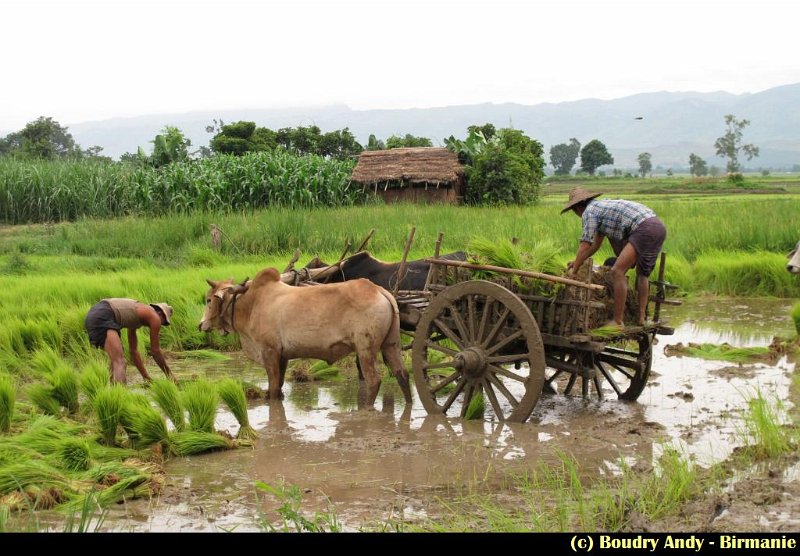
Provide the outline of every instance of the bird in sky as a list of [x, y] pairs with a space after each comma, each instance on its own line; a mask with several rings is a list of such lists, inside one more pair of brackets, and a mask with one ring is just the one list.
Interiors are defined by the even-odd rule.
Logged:
[[638, 116], [633, 119], [637, 120], [643, 120], [643, 116]]

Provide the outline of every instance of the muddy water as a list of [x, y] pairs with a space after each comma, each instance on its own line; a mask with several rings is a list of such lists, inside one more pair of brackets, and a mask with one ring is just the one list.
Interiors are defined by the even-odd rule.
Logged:
[[[664, 345], [691, 342], [728, 343], [735, 346], [766, 346], [775, 335], [789, 336], [794, 332], [789, 318], [790, 300], [696, 300], [670, 310], [667, 316], [677, 332], [671, 336], [661, 336], [654, 349], [653, 372], [647, 388], [636, 403], [543, 395], [528, 423], [506, 424], [428, 416], [417, 398], [408, 408], [395, 384], [384, 383], [374, 412], [356, 410], [358, 383], [354, 380], [311, 384], [286, 382], [284, 402], [251, 401], [248, 417], [260, 435], [252, 448], [170, 460], [166, 466], [169, 482], [157, 500], [132, 502], [113, 508], [105, 523], [107, 529], [148, 531], [179, 531], [260, 530], [259, 517], [264, 510], [270, 523], [281, 523], [273, 510], [281, 504], [271, 495], [257, 499], [255, 481], [301, 488], [303, 512], [333, 510], [344, 530], [377, 529], [392, 521], [425, 516], [430, 500], [455, 495], [478, 481], [501, 485], [511, 475], [544, 463], [559, 463], [559, 452], [575, 456], [586, 474], [615, 474], [622, 459], [630, 465], [651, 464], [668, 444], [676, 446], [704, 465], [723, 459], [743, 441], [741, 413], [758, 388], [764, 396], [787, 401], [794, 362], [783, 358], [775, 364], [742, 365], [684, 357], [666, 357]], [[265, 371], [238, 357], [230, 362], [175, 365], [179, 374], [218, 377], [235, 374], [266, 389]], [[235, 434], [239, 427], [230, 413], [218, 412], [216, 426]]]

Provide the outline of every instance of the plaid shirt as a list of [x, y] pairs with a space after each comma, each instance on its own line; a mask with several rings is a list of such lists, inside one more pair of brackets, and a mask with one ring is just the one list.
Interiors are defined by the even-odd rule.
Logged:
[[592, 243], [596, 233], [618, 241], [626, 240], [639, 225], [643, 221], [656, 215], [651, 209], [639, 203], [623, 200], [591, 200], [587, 205], [582, 216], [582, 232], [581, 241]]

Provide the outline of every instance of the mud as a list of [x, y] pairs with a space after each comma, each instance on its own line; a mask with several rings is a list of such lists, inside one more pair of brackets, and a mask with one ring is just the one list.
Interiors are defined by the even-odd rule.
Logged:
[[[784, 356], [776, 362], [742, 365], [684, 357], [667, 357], [662, 350], [667, 343], [688, 342], [729, 343], [736, 346], [767, 346], [775, 335], [791, 336], [790, 301], [698, 301], [670, 310], [670, 323], [677, 328], [675, 335], [661, 337], [654, 349], [653, 375], [638, 402], [584, 400], [557, 395], [542, 397], [529, 421], [519, 425], [428, 416], [417, 397], [409, 408], [396, 385], [385, 379], [374, 411], [357, 410], [358, 383], [355, 379], [318, 383], [286, 383], [284, 401], [250, 400], [249, 418], [260, 435], [252, 448], [170, 460], [166, 465], [169, 481], [157, 499], [132, 501], [112, 508], [103, 528], [127, 531], [178, 531], [263, 530], [263, 522], [280, 523], [274, 510], [282, 503], [272, 495], [257, 495], [256, 482], [299, 487], [303, 513], [333, 511], [343, 530], [384, 530], [396, 521], [410, 522], [431, 515], [434, 500], [445, 500], [467, 491], [477, 482], [502, 487], [510, 476], [544, 462], [558, 462], [560, 451], [576, 458], [587, 476], [618, 474], [620, 460], [649, 468], [668, 445], [677, 447], [702, 467], [723, 461], [743, 442], [740, 414], [756, 391], [791, 406], [790, 390], [794, 361]], [[798, 463], [789, 458], [768, 472], [755, 469], [730, 484], [728, 490], [694, 505], [683, 515], [658, 523], [639, 522], [637, 529], [682, 531], [796, 530], [800, 524], [800, 495]], [[221, 363], [174, 362], [178, 376], [239, 376], [266, 389], [265, 371], [240, 357]], [[219, 411], [216, 426], [234, 434], [239, 426], [229, 413]]]

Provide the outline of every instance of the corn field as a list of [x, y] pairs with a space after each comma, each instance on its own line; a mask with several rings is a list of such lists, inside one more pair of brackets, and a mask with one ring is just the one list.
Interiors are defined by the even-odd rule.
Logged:
[[277, 151], [271, 152], [251, 153], [241, 157], [222, 155], [212, 158], [173, 164], [159, 169], [96, 161], [53, 162], [0, 159], [0, 222], [12, 224], [46, 222], [73, 221], [82, 217], [113, 217], [126, 215], [188, 213], [200, 209], [206, 211], [239, 211], [270, 207], [302, 208], [347, 206], [362, 202], [366, 196], [360, 188], [352, 185], [349, 180], [354, 162], [330, 160], [315, 156], [299, 156]]

